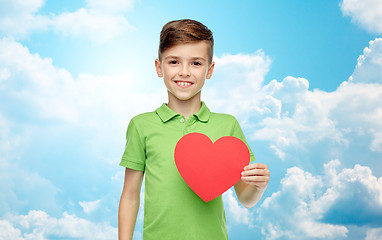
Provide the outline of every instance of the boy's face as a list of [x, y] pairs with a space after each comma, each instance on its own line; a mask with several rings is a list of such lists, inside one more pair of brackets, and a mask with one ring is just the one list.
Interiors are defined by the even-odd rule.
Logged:
[[164, 82], [168, 90], [169, 96], [170, 99], [185, 101], [190, 100], [195, 97], [200, 97], [200, 92], [204, 84], [206, 78], [209, 79], [212, 75], [214, 67], [214, 63], [208, 63], [208, 46], [206, 42], [200, 41], [201, 42], [180, 44], [170, 48], [163, 52], [161, 61], [156, 59], [155, 64], [158, 76], [164, 78]]

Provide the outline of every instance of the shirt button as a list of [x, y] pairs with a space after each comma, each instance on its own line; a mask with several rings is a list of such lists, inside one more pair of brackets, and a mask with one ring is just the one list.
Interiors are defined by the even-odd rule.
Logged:
[[183, 123], [185, 121], [182, 117], [182, 119], [180, 119], [180, 122]]

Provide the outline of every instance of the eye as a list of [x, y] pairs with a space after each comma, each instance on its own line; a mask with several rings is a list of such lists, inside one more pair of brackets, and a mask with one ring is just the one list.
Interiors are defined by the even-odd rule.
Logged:
[[176, 60], [173, 60], [169, 61], [169, 64], [177, 64], [179, 62]]
[[202, 62], [195, 61], [192, 63], [192, 65], [197, 66], [203, 65], [200, 63]]

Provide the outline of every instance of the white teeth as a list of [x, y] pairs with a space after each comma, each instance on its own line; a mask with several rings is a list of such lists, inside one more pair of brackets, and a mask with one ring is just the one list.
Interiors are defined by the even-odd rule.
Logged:
[[184, 82], [178, 81], [177, 84], [181, 86], [189, 86], [192, 84], [189, 82]]

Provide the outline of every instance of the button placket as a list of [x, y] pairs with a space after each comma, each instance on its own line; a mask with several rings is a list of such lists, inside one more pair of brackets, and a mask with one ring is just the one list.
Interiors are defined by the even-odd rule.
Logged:
[[187, 134], [186, 127], [187, 123], [186, 125], [187, 122], [186, 122], [184, 117], [183, 117], [179, 119], [179, 121], [181, 125], [180, 125], [182, 130], [182, 134], [184, 135]]
[[192, 119], [192, 118], [188, 120], [185, 125], [184, 133], [187, 134], [191, 132], [191, 128], [194, 122], [195, 122], [194, 119]]

